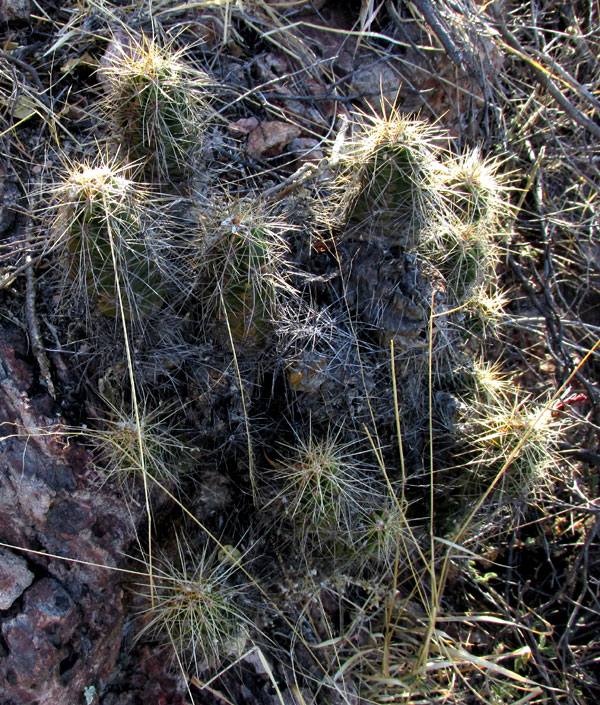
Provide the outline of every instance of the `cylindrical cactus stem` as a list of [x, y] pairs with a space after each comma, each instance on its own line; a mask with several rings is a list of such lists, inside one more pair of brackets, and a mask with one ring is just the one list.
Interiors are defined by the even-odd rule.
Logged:
[[251, 346], [264, 347], [274, 321], [277, 317], [282, 295], [294, 293], [288, 281], [288, 268], [285, 258], [288, 247], [282, 235], [283, 231], [291, 228], [284, 222], [280, 222], [258, 201], [239, 199], [219, 204], [215, 201], [208, 210], [200, 214], [199, 235], [195, 242], [196, 254], [193, 264], [199, 270], [204, 282], [203, 305], [210, 319], [226, 323], [235, 343]]
[[128, 37], [121, 41], [114, 39], [108, 50], [100, 75], [105, 84], [104, 111], [113, 139], [129, 159], [141, 161], [143, 176], [150, 180], [164, 182], [179, 182], [186, 177], [202, 144], [203, 125], [206, 121], [207, 92], [205, 87], [209, 80], [205, 74], [182, 61], [182, 53], [160, 46], [154, 41], [143, 36], [139, 39]]
[[502, 218], [510, 213], [510, 207], [507, 195], [506, 177], [499, 176], [500, 161], [483, 157], [480, 148], [474, 148], [457, 157], [447, 159], [440, 163], [435, 178], [435, 183], [451, 213], [461, 224], [492, 230], [497, 228]]
[[435, 171], [436, 156], [439, 152], [439, 134], [424, 122], [404, 117], [394, 111], [388, 116], [365, 116], [355, 130], [354, 136], [342, 150], [339, 159], [341, 169], [337, 185], [334, 189], [347, 204], [348, 225], [351, 233], [376, 237], [407, 247], [412, 247], [422, 231], [438, 219], [443, 208], [439, 195], [432, 186], [432, 177]]
[[55, 243], [68, 261], [68, 286], [73, 298], [84, 299], [87, 308], [109, 317], [122, 313], [126, 320], [140, 320], [157, 311], [163, 304], [164, 284], [159, 262], [158, 248], [150, 236], [145, 201], [147, 190], [125, 176], [127, 169], [110, 164], [103, 164], [97, 167], [83, 165], [75, 166], [57, 190], [56, 216], [53, 228]]

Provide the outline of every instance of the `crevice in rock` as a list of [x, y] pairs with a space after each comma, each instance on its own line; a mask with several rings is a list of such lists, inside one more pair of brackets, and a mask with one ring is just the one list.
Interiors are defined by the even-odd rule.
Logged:
[[68, 685], [74, 674], [73, 668], [79, 660], [79, 655], [69, 646], [67, 655], [63, 658], [59, 665], [59, 675], [61, 683], [65, 686]]

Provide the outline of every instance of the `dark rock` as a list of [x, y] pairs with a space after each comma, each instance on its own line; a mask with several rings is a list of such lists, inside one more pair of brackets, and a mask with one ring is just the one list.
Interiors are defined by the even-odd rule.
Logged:
[[18, 391], [25, 391], [31, 386], [33, 379], [33, 375], [29, 366], [24, 363], [23, 358], [26, 354], [26, 346], [25, 341], [22, 335], [16, 333], [12, 336], [0, 333], [0, 361], [2, 365], [0, 372], [0, 376], [7, 380], [9, 379]]
[[[0, 627], [3, 639], [0, 660], [1, 703], [23, 705], [35, 702], [45, 705], [73, 705], [81, 702], [84, 689], [92, 685], [100, 693], [111, 676], [121, 647], [123, 618], [122, 594], [118, 574], [109, 569], [117, 565], [134, 537], [134, 524], [137, 519], [106, 484], [100, 489], [89, 484], [94, 478], [87, 451], [73, 445], [50, 397], [40, 394], [33, 400], [27, 395], [34, 382], [33, 370], [26, 362], [28, 354], [25, 337], [16, 329], [3, 324], [0, 328], [0, 542], [37, 550], [30, 559], [36, 566], [35, 574], [43, 576], [35, 580], [24, 559], [13, 553], [0, 553], [0, 609], [9, 609]], [[41, 552], [70, 559], [44, 558]], [[22, 606], [17, 600], [22, 594]]]
[[46, 520], [46, 524], [49, 529], [56, 533], [68, 536], [76, 535], [92, 523], [93, 519], [90, 515], [89, 507], [82, 506], [75, 502], [68, 500], [64, 501], [60, 500], [58, 502], [54, 502], [50, 509]]
[[31, 10], [30, 1], [28, 0], [0, 0], [0, 21], [5, 22], [12, 20], [25, 20], [29, 19]]
[[48, 579], [42, 579], [34, 584], [25, 594], [25, 604], [23, 612], [2, 624], [2, 633], [9, 653], [0, 665], [0, 673], [5, 669], [13, 674], [16, 689], [11, 695], [18, 703], [18, 698], [33, 696], [43, 702], [66, 703], [59, 695], [59, 676], [60, 666], [65, 654], [65, 647], [77, 626], [78, 618], [76, 607], [69, 595], [58, 582]]
[[5, 610], [10, 608], [14, 602], [32, 582], [34, 576], [28, 568], [25, 560], [11, 552], [0, 548], [0, 610]]

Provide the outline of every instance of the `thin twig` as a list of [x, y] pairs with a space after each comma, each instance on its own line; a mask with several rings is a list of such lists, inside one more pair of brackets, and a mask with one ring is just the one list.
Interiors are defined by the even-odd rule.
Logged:
[[[33, 268], [33, 262], [31, 257], [28, 253], [25, 264], [26, 284], [25, 307], [26, 316], [32, 350], [39, 367], [43, 379], [49, 393], [56, 400], [56, 391], [51, 377], [49, 360], [46, 354], [40, 331], [39, 321], [36, 309], [36, 281]], [[30, 242], [31, 238], [32, 224], [31, 217], [28, 216], [26, 226], [26, 237]]]
[[47, 101], [47, 98], [45, 94], [45, 89], [37, 71], [35, 68], [26, 62], [12, 55], [1, 49], [0, 50], [0, 57], [11, 63], [18, 68], [29, 73], [39, 91], [39, 98], [43, 101]]
[[577, 109], [569, 100], [555, 85], [548, 76], [549, 72], [530, 56], [518, 40], [508, 29], [502, 19], [497, 24], [498, 30], [505, 41], [504, 46], [516, 54], [530, 65], [537, 79], [563, 109], [568, 116], [595, 136], [600, 138], [600, 126]]
[[433, 7], [429, 0], [411, 0], [418, 9], [439, 40], [454, 64], [460, 69], [465, 70], [465, 60], [462, 52], [451, 37], [449, 29], [437, 9]]

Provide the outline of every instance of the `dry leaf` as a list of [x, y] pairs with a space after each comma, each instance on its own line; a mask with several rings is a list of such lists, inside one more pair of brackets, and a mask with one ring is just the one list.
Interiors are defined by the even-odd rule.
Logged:
[[67, 74], [80, 65], [91, 66], [95, 67], [97, 64], [91, 55], [87, 52], [82, 55], [78, 57], [74, 57], [66, 61], [60, 69], [63, 74]]
[[38, 114], [36, 101], [27, 95], [20, 95], [17, 99], [12, 108], [12, 115], [18, 120], [25, 120], [34, 115]]

